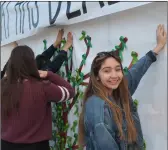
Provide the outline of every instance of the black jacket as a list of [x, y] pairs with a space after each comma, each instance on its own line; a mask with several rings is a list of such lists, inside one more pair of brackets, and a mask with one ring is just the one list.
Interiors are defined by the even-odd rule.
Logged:
[[[67, 52], [63, 50], [59, 51], [57, 55], [54, 57], [52, 61], [50, 61], [51, 58], [54, 54], [57, 49], [53, 47], [55, 46], [51, 45], [49, 48], [40, 55], [39, 54], [36, 58], [37, 65], [39, 70], [44, 70], [53, 71], [51, 72], [56, 73], [61, 67], [64, 61], [67, 60]], [[42, 61], [44, 62], [40, 64], [39, 62]]]

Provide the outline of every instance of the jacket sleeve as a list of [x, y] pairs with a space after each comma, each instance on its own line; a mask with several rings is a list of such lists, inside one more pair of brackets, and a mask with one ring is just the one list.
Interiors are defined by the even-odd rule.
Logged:
[[96, 144], [98, 149], [101, 150], [119, 150], [119, 148], [116, 142], [114, 137], [113, 136], [112, 130], [111, 132], [110, 129], [107, 128], [104, 123], [99, 123], [95, 125], [93, 139], [94, 137], [95, 143]]
[[49, 71], [48, 72], [48, 76], [47, 81], [43, 81], [44, 83], [44, 87], [43, 85], [44, 89], [43, 87], [45, 93], [47, 102], [51, 102], [49, 101], [56, 102], [63, 102], [70, 99], [74, 97], [75, 93], [75, 89], [70, 85], [70, 83], [66, 81], [61, 77], [60, 76]]
[[53, 45], [53, 43], [49, 48], [42, 53], [42, 55], [49, 59], [51, 59], [51, 58], [54, 54], [57, 49], [57, 47], [56, 49]]
[[127, 80], [128, 82], [128, 86], [131, 96], [133, 95], [139, 84], [141, 79], [144, 75], [153, 62], [157, 61], [156, 60], [156, 55], [153, 51], [149, 51], [146, 55], [139, 60], [136, 64], [131, 67], [126, 75]]
[[62, 50], [57, 54], [59, 55], [55, 56], [56, 57], [52, 60], [54, 61], [51, 61], [48, 65], [48, 70], [52, 71], [54, 73], [58, 72], [61, 67], [63, 63], [67, 58], [67, 52], [63, 50]]

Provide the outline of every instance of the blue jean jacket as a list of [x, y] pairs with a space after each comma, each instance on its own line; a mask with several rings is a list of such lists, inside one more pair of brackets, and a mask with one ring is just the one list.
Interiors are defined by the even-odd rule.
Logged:
[[[89, 97], [85, 105], [84, 120], [85, 132], [86, 150], [144, 150], [143, 134], [141, 129], [141, 125], [138, 113], [135, 105], [134, 104], [131, 96], [132, 96], [137, 88], [139, 83], [141, 79], [148, 69], [152, 63], [156, 61], [156, 57], [155, 53], [152, 52], [154, 51], [150, 51], [143, 57], [134, 65], [132, 67], [128, 72], [128, 73], [125, 77], [127, 78], [130, 95], [131, 109], [132, 116], [134, 120], [136, 129], [137, 131], [137, 139], [135, 144], [129, 145], [128, 146], [127, 140], [120, 140], [118, 134], [118, 129], [113, 118], [113, 114], [111, 110], [107, 104], [106, 105], [105, 101], [95, 95], [93, 95]], [[123, 114], [123, 122], [122, 126], [124, 134], [127, 135], [127, 126], [124, 111]]]

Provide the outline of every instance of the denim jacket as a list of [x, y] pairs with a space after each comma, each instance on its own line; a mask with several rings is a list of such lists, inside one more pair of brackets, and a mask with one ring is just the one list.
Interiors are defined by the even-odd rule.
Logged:
[[[130, 94], [130, 103], [132, 116], [135, 123], [135, 125], [137, 132], [137, 138], [136, 143], [128, 146], [127, 140], [120, 140], [118, 134], [119, 132], [114, 120], [112, 111], [111, 110], [104, 100], [101, 100], [101, 98], [95, 95], [93, 95], [89, 97], [85, 105], [84, 121], [85, 131], [86, 150], [144, 150], [143, 134], [141, 129], [141, 125], [138, 113], [135, 104], [134, 104], [131, 96], [132, 96], [137, 88], [139, 83], [141, 79], [148, 69], [152, 63], [156, 61], [156, 56], [154, 52], [150, 51], [143, 57], [134, 65], [131, 68], [125, 76], [127, 78], [128, 82], [128, 86]], [[122, 126], [124, 135], [127, 137], [127, 126], [125, 117], [125, 113], [123, 111], [123, 122]], [[133, 146], [136, 145], [136, 148]]]

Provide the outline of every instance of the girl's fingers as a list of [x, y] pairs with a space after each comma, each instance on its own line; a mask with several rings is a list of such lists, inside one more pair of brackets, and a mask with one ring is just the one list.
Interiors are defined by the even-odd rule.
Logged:
[[157, 28], [157, 35], [161, 34], [160, 33], [160, 23]]
[[164, 29], [164, 37], [167, 38], [167, 33]]

